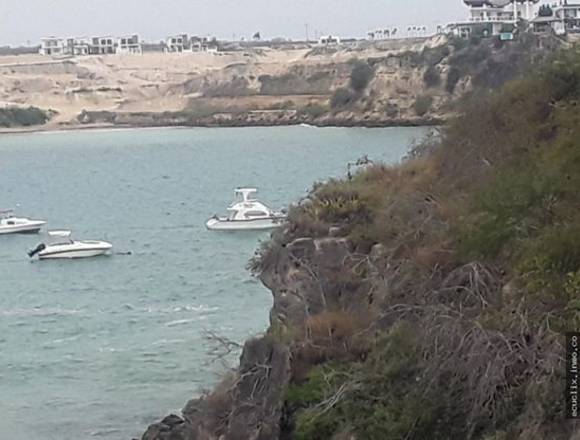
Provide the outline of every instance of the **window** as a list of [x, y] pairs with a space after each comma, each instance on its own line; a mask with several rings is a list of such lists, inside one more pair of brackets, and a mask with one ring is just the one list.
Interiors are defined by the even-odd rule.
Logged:
[[245, 217], [247, 218], [258, 217], [262, 217], [267, 216], [267, 213], [262, 211], [249, 211], [245, 213]]

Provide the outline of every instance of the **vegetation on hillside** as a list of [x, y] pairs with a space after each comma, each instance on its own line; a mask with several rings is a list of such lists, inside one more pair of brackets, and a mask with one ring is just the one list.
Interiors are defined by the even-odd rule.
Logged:
[[16, 107], [12, 107], [0, 108], [0, 127], [10, 128], [13, 127], [25, 127], [45, 124], [50, 119], [50, 115], [46, 112], [38, 108], [30, 106], [26, 108]]
[[330, 103], [331, 108], [337, 110], [343, 109], [352, 105], [359, 99], [370, 83], [374, 75], [374, 70], [366, 61], [360, 60], [355, 60], [351, 63], [352, 67], [349, 79], [349, 83], [348, 87], [342, 87], [335, 90], [331, 98]]
[[[286, 396], [287, 438], [318, 440], [345, 438], [387, 440], [412, 439], [551, 440], [570, 439], [576, 427], [564, 421], [563, 378], [563, 333], [580, 326], [580, 106], [580, 49], [570, 49], [554, 56], [531, 73], [492, 92], [483, 92], [462, 102], [460, 115], [433, 138], [419, 147], [400, 166], [373, 166], [346, 180], [333, 180], [315, 187], [307, 200], [290, 210], [290, 226], [265, 245], [253, 265], [256, 272], [268, 266], [282, 248], [298, 237], [347, 238], [353, 251], [340, 275], [348, 286], [367, 286], [368, 311], [362, 320], [348, 312], [347, 299], [297, 328], [272, 327], [271, 334], [291, 347], [294, 359], [309, 359], [297, 370]], [[452, 64], [459, 71], [474, 63], [487, 72], [514, 73], [474, 59], [462, 59], [460, 50]], [[485, 85], [493, 88], [496, 77], [487, 79]], [[362, 301], [351, 291], [352, 301]]]

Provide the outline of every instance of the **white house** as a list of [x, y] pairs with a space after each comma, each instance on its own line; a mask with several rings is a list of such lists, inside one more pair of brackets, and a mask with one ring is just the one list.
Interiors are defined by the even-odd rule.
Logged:
[[39, 52], [41, 55], [50, 56], [58, 56], [67, 55], [67, 42], [63, 38], [51, 36], [52, 37], [46, 37], [41, 39], [41, 42]]
[[332, 45], [339, 45], [341, 42], [340, 38], [336, 36], [328, 35], [326, 36], [321, 36], [319, 39], [319, 45], [329, 46]]
[[202, 37], [192, 36], [189, 41], [189, 45], [192, 52], [196, 53], [203, 52], [210, 53], [214, 53], [219, 52], [219, 46], [215, 37], [210, 40], [206, 37]]
[[190, 45], [192, 53], [193, 52], [206, 52], [208, 49], [208, 41], [207, 37], [202, 37], [192, 36], [190, 40]]
[[557, 35], [565, 35], [569, 33], [580, 33], [580, 4], [569, 4], [564, 0], [560, 0], [557, 4], [543, 6], [538, 16], [532, 22], [532, 27], [533, 31], [538, 33], [547, 32], [553, 32]]
[[185, 51], [190, 49], [190, 43], [187, 34], [181, 34], [177, 35], [171, 36], [166, 39], [166, 51], [172, 53], [181, 53]]
[[102, 36], [100, 37], [92, 37], [90, 40], [89, 53], [95, 55], [115, 54], [115, 39], [111, 36]]
[[[580, 4], [568, 4], [568, 2], [564, 0], [560, 0], [559, 4], [552, 7], [555, 19], [557, 20], [554, 24], [556, 33], [576, 33], [580, 32]], [[561, 32], [558, 32], [559, 28]]]
[[143, 50], [138, 35], [135, 34], [130, 36], [125, 36], [117, 38], [116, 52], [121, 54], [125, 53], [132, 54], [142, 54]]
[[90, 54], [90, 39], [82, 37], [77, 37], [75, 38], [67, 38], [67, 51], [71, 54], [77, 56], [81, 56]]
[[528, 21], [532, 21], [537, 15], [537, 4], [540, 0], [463, 0], [468, 9], [468, 16], [466, 20], [450, 24], [448, 28], [451, 32], [457, 36], [467, 38], [473, 35], [481, 36], [485, 37], [499, 34], [510, 30], [517, 26], [521, 20]]

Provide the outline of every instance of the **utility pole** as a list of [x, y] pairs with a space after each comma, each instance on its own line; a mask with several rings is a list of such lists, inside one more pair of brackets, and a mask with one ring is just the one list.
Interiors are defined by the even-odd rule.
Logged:
[[306, 39], [307, 44], [309, 41], [309, 27], [308, 23], [305, 23]]

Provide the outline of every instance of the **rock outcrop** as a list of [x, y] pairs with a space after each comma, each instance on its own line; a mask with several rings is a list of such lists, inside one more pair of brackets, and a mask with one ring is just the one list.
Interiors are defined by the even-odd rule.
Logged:
[[159, 422], [150, 426], [143, 436], [142, 440], [267, 440], [279, 438], [280, 432], [280, 422], [283, 411], [284, 394], [290, 380], [290, 354], [287, 347], [268, 336], [246, 342], [240, 360], [240, 367], [231, 381], [225, 382], [211, 394], [188, 402], [182, 412], [182, 417], [171, 415]]

